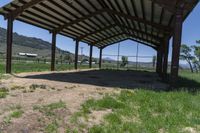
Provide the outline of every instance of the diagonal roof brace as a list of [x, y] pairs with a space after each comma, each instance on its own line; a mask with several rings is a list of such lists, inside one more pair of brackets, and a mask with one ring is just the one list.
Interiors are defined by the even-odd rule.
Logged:
[[[175, 13], [177, 8], [182, 8], [186, 10], [190, 10], [192, 7], [193, 6], [189, 3], [196, 3], [200, 0], [177, 0], [177, 4], [176, 1], [159, 0], [150, 0], [153, 2], [164, 8], [166, 10], [172, 13]], [[176, 7], [172, 6], [175, 4], [176, 4]], [[170, 4], [171, 3], [173, 4]]]
[[113, 34], [113, 35], [102, 39], [91, 43], [93, 45], [95, 45], [104, 41], [112, 38], [115, 37], [122, 35], [123, 35], [123, 32], [121, 32], [119, 33]]
[[148, 46], [156, 50], [157, 50], [157, 46], [151, 45], [147, 43], [134, 39], [130, 37], [128, 37], [124, 39], [120, 39], [116, 41], [115, 41], [103, 46], [102, 48], [105, 48], [111, 45], [124, 41], [129, 40], [140, 43], [141, 44]]
[[112, 24], [110, 25], [105, 27], [99, 30], [97, 30], [93, 32], [87, 34], [77, 38], [79, 39], [77, 40], [82, 40], [88, 37], [88, 36], [97, 34], [110, 29], [118, 26], [119, 27], [126, 29], [132, 30], [132, 31], [146, 35], [151, 37], [155, 39], [158, 39], [159, 41], [163, 39], [159, 37], [145, 32], [143, 32], [134, 28], [133, 28], [123, 25], [119, 24], [121, 25], [116, 24]]
[[[127, 33], [123, 33], [126, 35], [137, 39], [142, 40], [149, 43], [154, 43], [156, 45], [160, 45], [160, 43], [156, 43], [151, 41], [150, 40], [139, 37], [132, 34]], [[154, 39], [159, 42], [161, 40], [158, 40]]]
[[106, 11], [115, 15], [123, 17], [131, 20], [146, 24], [156, 28], [160, 29], [164, 31], [171, 32], [171, 28], [167, 26], [159, 25], [161, 24], [156, 23], [146, 20], [143, 19], [138, 17], [129, 15], [124, 13], [109, 9], [105, 9]]
[[133, 16], [131, 16], [127, 14], [123, 13], [113, 10], [106, 8], [102, 9], [96, 11], [92, 13], [82, 17], [83, 18], [75, 19], [75, 20], [65, 24], [61, 26], [56, 29], [55, 28], [55, 32], [59, 33], [60, 32], [64, 29], [76, 24], [80, 23], [81, 22], [91, 18], [95, 16], [100, 15], [103, 13], [107, 13], [115, 15], [129, 19], [134, 21], [138, 21], [138, 22], [146, 24], [158, 29], [161, 29], [159, 30], [164, 31], [168, 33], [171, 33], [171, 29], [170, 27], [161, 25], [157, 23], [154, 23], [150, 21], [144, 20], [144, 19]]
[[[10, 12], [9, 14], [5, 14], [5, 18], [8, 19], [9, 16], [11, 16], [13, 20], [17, 18], [19, 16], [26, 10], [34, 6], [35, 5], [40, 3], [41, 2], [46, 1], [44, 0], [31, 0], [31, 1], [16, 9]], [[19, 2], [23, 2], [25, 1], [19, 0]]]
[[137, 28], [133, 28], [123, 25], [119, 25], [117, 26], [121, 27], [125, 29], [128, 29], [136, 32], [142, 34], [149, 36], [155, 39], [158, 39], [159, 41], [163, 39], [162, 38], [149, 33], [142, 31], [135, 29]]
[[115, 27], [116, 25], [117, 24], [112, 24], [110, 25], [109, 25], [101, 29], [97, 30], [95, 30], [95, 31], [84, 35], [79, 37], [79, 41], [80, 40], [84, 39], [91, 35], [97, 34], [109, 29]]
[[82, 21], [86, 20], [98, 15], [103, 14], [101, 13], [107, 12], [103, 9], [99, 9], [101, 10], [98, 10], [88, 15], [81, 17], [83, 18], [75, 19], [75, 20], [65, 24], [61, 26], [56, 29], [55, 28], [55, 32], [59, 33], [60, 32], [65, 28], [67, 28]]
[[[116, 37], [118, 37], [122, 35], [125, 35], [130, 36], [134, 38], [139, 38], [137, 39], [143, 40], [150, 43], [149, 40], [147, 40], [143, 38], [141, 38], [137, 36], [127, 33], [123, 32], [119, 33], [118, 33], [106, 38], [99, 40], [90, 44], [95, 45], [96, 45], [100, 43], [102, 43]], [[159, 41], [161, 40], [157, 40], [155, 41]], [[156, 45], [158, 45], [157, 43]], [[152, 43], [152, 42], [151, 41], [151, 43]], [[160, 43], [159, 42], [159, 44], [160, 44]]]

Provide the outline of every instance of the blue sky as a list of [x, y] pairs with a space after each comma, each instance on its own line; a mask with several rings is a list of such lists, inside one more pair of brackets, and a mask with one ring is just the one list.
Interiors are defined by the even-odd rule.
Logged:
[[[200, 40], [200, 25], [199, 27], [200, 21], [200, 15], [199, 17], [200, 9], [200, 4], [197, 5], [197, 6], [184, 23], [183, 27], [183, 31], [182, 44], [192, 45], [196, 45], [196, 40]], [[16, 32], [19, 34], [31, 37], [35, 37], [40, 38], [46, 41], [51, 42], [51, 35], [48, 31], [26, 24], [15, 20], [14, 25], [14, 32]], [[125, 41], [120, 43], [121, 45], [120, 55], [131, 56], [135, 56], [136, 54], [137, 43], [132, 41]], [[57, 37], [57, 47], [61, 48], [61, 49], [69, 51], [73, 53], [74, 53], [75, 45], [75, 43], [72, 39], [59, 35]], [[153, 49], [143, 45], [139, 45], [139, 56], [152, 56], [156, 55], [156, 53]], [[106, 55], [108, 54], [113, 55], [117, 55], [118, 51], [118, 44], [117, 44], [110, 46], [103, 50], [103, 54]], [[84, 47], [83, 52], [85, 55], [89, 55], [89, 48], [88, 44], [80, 43], [80, 47]], [[0, 27], [6, 28], [7, 24], [8, 23], [4, 20], [3, 16], [0, 16]], [[0, 0], [0, 7], [1, 7], [13, 0]], [[99, 57], [99, 50], [95, 47], [93, 52], [93, 56], [95, 57]], [[151, 57], [150, 59], [144, 59], [140, 58], [140, 61], [151, 61]], [[170, 49], [169, 60], [171, 60], [171, 43], [170, 45]], [[128, 59], [133, 61], [136, 59], [134, 58], [130, 58]], [[79, 50], [79, 54], [80, 52], [82, 50]]]

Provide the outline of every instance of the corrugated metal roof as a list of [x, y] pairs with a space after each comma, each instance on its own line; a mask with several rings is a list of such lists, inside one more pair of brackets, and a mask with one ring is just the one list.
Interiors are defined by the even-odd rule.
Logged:
[[175, 0], [171, 1], [163, 0], [14, 0], [14, 1], [5, 6], [0, 9], [0, 13], [6, 17], [11, 16], [15, 19], [27, 23], [49, 30], [51, 32], [56, 32], [63, 35], [79, 40], [98, 47], [104, 47], [115, 42], [127, 39], [132, 39], [143, 43], [150, 46], [155, 47], [161, 44], [164, 36], [168, 35], [169, 37], [172, 33], [172, 31], [174, 24], [174, 18], [175, 12], [177, 7], [183, 6], [184, 12], [184, 18], [188, 17], [187, 16], [198, 2], [198, 0]]

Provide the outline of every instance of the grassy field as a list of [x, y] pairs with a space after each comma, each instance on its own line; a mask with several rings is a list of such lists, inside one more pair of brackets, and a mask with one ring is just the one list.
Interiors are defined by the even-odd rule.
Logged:
[[192, 73], [189, 71], [180, 71], [180, 75], [182, 78], [186, 78], [200, 83], [200, 73]]
[[178, 90], [179, 89], [187, 90], [191, 92], [196, 92], [200, 90], [200, 73], [192, 73], [189, 71], [180, 71], [179, 74], [179, 79], [177, 83]]
[[[12, 65], [12, 72], [14, 73], [31, 72], [36, 72], [49, 71], [50, 69], [50, 63], [45, 63], [47, 64], [40, 62], [42, 63], [35, 62], [37, 61], [33, 62], [17, 61], [17, 62], [15, 61]], [[74, 64], [68, 65], [70, 64], [56, 64], [56, 70], [59, 71], [71, 70], [74, 69]], [[117, 69], [117, 65], [115, 64], [107, 64], [103, 63], [102, 66], [103, 69]], [[6, 73], [5, 72], [5, 63], [0, 62], [0, 74]], [[134, 66], [131, 66], [123, 68], [118, 68], [121, 70], [136, 70], [136, 66], [132, 65]], [[89, 64], [82, 64], [84, 65], [79, 65], [79, 68], [82, 69], [87, 69], [89, 68]], [[153, 68], [144, 68], [140, 67], [137, 69], [142, 70], [155, 71], [155, 69]], [[93, 65], [93, 68], [98, 68], [98, 64], [94, 64], [96, 65]]]
[[[17, 63], [13, 63], [12, 70], [13, 73], [31, 72], [35, 72], [50, 71], [50, 64], [38, 63], [32, 63], [21, 62]], [[74, 69], [74, 65], [72, 63], [71, 65], [67, 64], [56, 64], [56, 70], [59, 71], [71, 70]], [[0, 63], [0, 72], [1, 74], [5, 73], [5, 64]], [[89, 65], [85, 64], [87, 65], [79, 65], [79, 68], [84, 69], [88, 69], [89, 67]], [[94, 67], [94, 68], [98, 66], [96, 65], [92, 66]]]
[[122, 91], [118, 94], [109, 95], [105, 95], [102, 99], [98, 100], [91, 99], [85, 102], [82, 106], [81, 110], [72, 117], [72, 122], [78, 125], [76, 130], [80, 131], [87, 127], [87, 123], [80, 122], [80, 119], [85, 119], [83, 120], [88, 121], [90, 114], [95, 111], [100, 111], [112, 110], [112, 113], [109, 113], [104, 116], [101, 124], [97, 125], [93, 125], [89, 130], [90, 133], [125, 133], [191, 133], [195, 133], [200, 132], [200, 94], [193, 95], [186, 92], [169, 92], [171, 93], [163, 92], [155, 92], [144, 90], [137, 90], [135, 91]]
[[[98, 93], [103, 96], [99, 99], [91, 98], [87, 99], [80, 107], [78, 111], [71, 114], [69, 118], [67, 117], [68, 122], [71, 125], [65, 125], [66, 133], [77, 133], [81, 132], [98, 133], [171, 133], [200, 133], [200, 92], [199, 94], [200, 86], [200, 74], [194, 73], [193, 74], [188, 71], [180, 71], [180, 77], [177, 83], [178, 90], [167, 92], [162, 91], [160, 92], [142, 89], [130, 90], [121, 90], [111, 93]], [[55, 103], [50, 103], [47, 105], [34, 106], [33, 111], [38, 111], [51, 120], [49, 124], [44, 126], [42, 130], [48, 133], [57, 132], [61, 126], [60, 122], [65, 121], [60, 117], [56, 118], [56, 115], [60, 109], [62, 116], [64, 111], [68, 110], [67, 101]], [[17, 73], [35, 71], [48, 71], [50, 64], [21, 63], [13, 64], [13, 72]], [[20, 119], [21, 116], [26, 114], [26, 112], [23, 108], [19, 108], [6, 117], [5, 117], [4, 121], [7, 125], [12, 124], [12, 119]], [[10, 92], [5, 88], [0, 88], [0, 100], [8, 97]], [[73, 69], [73, 65], [57, 65], [56, 68], [60, 71]], [[0, 73], [4, 73], [4, 65], [0, 64]], [[100, 115], [101, 117], [97, 119], [91, 114]], [[79, 68], [88, 68], [88, 64], [83, 66]], [[68, 91], [76, 91], [76, 89], [71, 89]], [[59, 88], [58, 92], [63, 91]], [[43, 86], [43, 90], [47, 89]], [[34, 88], [32, 85], [30, 88]]]

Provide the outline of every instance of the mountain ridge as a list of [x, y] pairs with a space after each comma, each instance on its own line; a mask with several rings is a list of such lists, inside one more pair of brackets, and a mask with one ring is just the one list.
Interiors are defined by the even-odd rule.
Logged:
[[[38, 57], [41, 58], [50, 58], [51, 56], [51, 43], [50, 43], [39, 38], [33, 37], [29, 37], [22, 35], [19, 34], [15, 32], [13, 34], [13, 56], [18, 56], [18, 53], [29, 53], [38, 54]], [[0, 53], [3, 55], [5, 55], [6, 51], [6, 38], [7, 30], [3, 28], [0, 27]], [[57, 58], [61, 56], [62, 55], [68, 55], [66, 54], [75, 55], [69, 52], [70, 51], [65, 51], [59, 48], [56, 48], [56, 56]]]

